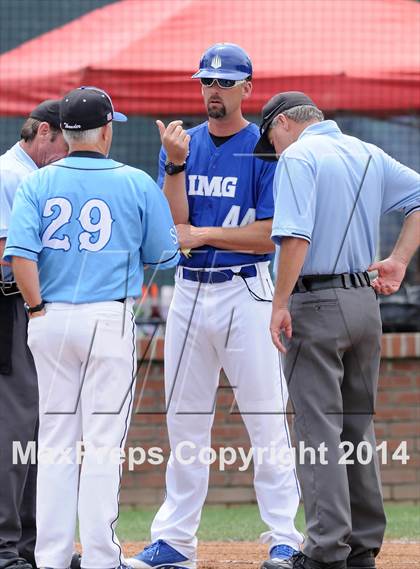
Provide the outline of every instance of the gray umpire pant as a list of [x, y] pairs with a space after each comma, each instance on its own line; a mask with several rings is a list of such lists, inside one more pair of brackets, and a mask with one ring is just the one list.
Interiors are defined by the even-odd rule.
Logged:
[[[286, 357], [285, 372], [294, 411], [294, 429], [297, 445], [301, 442], [307, 447], [318, 448], [323, 442], [329, 450], [326, 454], [327, 464], [321, 464], [321, 457], [317, 452], [315, 463], [311, 465], [308, 452], [303, 463], [297, 465], [303, 496], [307, 530], [304, 553], [316, 561], [329, 563], [344, 560], [350, 555], [355, 556], [372, 549], [376, 555], [382, 544], [386, 522], [384, 511], [373, 421], [380, 359], [381, 322], [378, 302], [374, 290], [367, 286], [363, 288], [335, 289], [293, 294], [290, 303], [293, 332]], [[349, 441], [356, 448], [361, 443], [362, 464], [356, 457], [356, 449], [349, 459], [355, 463], [344, 464], [343, 455], [346, 449], [339, 449], [341, 441]], [[368, 445], [373, 451], [370, 461]]]
[[38, 419], [38, 392], [36, 371], [30, 350], [27, 345], [27, 317], [24, 309], [22, 297], [18, 295], [4, 297], [0, 291], [0, 330], [3, 373], [0, 373], [0, 569], [16, 557], [23, 557], [34, 564], [34, 552], [36, 533], [35, 511], [36, 491], [36, 465], [13, 464], [12, 441], [20, 442], [24, 450], [29, 442], [36, 440]]

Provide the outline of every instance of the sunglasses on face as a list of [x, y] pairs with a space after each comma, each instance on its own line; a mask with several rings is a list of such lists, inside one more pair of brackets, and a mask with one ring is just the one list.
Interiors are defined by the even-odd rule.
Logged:
[[229, 89], [246, 82], [243, 80], [238, 80], [219, 78], [200, 78], [201, 85], [207, 87], [211, 87], [216, 82], [219, 87], [223, 89]]

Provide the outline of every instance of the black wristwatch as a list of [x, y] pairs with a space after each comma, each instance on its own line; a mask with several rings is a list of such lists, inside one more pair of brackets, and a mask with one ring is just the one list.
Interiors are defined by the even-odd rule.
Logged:
[[171, 175], [169, 176], [174, 175], [180, 173], [184, 171], [186, 167], [186, 162], [180, 165], [176, 164], [172, 162], [167, 162], [165, 165], [165, 170], [166, 174]]
[[31, 307], [26, 303], [24, 303], [24, 305], [25, 309], [28, 314], [31, 314], [42, 311], [43, 310], [45, 306], [45, 302], [43, 301], [41, 301], [41, 303], [35, 306]]

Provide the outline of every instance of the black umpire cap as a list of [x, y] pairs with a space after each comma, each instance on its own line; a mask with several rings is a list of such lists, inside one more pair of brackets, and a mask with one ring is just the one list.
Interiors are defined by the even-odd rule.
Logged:
[[34, 109], [30, 113], [29, 117], [35, 119], [39, 121], [48, 123], [56, 129], [60, 129], [60, 115], [59, 111], [60, 105], [60, 100], [49, 99], [42, 102]]
[[274, 147], [269, 141], [268, 136], [269, 127], [276, 116], [296, 106], [307, 105], [316, 107], [316, 105], [305, 93], [297, 91], [289, 91], [276, 94], [265, 104], [262, 110], [262, 118], [260, 128], [260, 138], [254, 149], [254, 155], [263, 160], [268, 161], [277, 161], [277, 156]]

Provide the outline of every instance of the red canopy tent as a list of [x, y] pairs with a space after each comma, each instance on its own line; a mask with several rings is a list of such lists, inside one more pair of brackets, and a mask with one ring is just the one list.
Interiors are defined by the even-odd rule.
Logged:
[[212, 43], [223, 41], [238, 43], [248, 51], [254, 63], [254, 92], [246, 107], [247, 112], [259, 112], [265, 101], [276, 92], [286, 90], [302, 90], [308, 93], [322, 109], [329, 111], [342, 109], [356, 111], [397, 112], [420, 109], [420, 3], [408, 0], [122, 0], [92, 12], [0, 56], [0, 115], [25, 115], [42, 99], [62, 96], [67, 90], [82, 85], [96, 85], [108, 91], [119, 109], [131, 114], [203, 113], [199, 83], [189, 78], [197, 68], [200, 55]]

